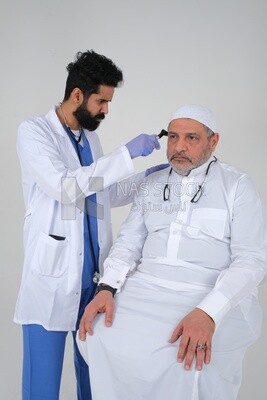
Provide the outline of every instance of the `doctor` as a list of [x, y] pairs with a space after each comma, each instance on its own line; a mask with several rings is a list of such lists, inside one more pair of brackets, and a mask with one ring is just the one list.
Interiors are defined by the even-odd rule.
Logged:
[[104, 274], [101, 279], [94, 298], [86, 308], [81, 321], [78, 343], [86, 360], [90, 360], [90, 375], [93, 399], [126, 400], [144, 399], [149, 400], [236, 400], [241, 381], [242, 362], [246, 349], [260, 336], [261, 312], [257, 298], [257, 287], [266, 275], [266, 227], [261, 200], [250, 179], [246, 174], [221, 162], [213, 155], [219, 139], [215, 119], [211, 111], [198, 105], [184, 105], [172, 116], [168, 129], [168, 142], [167, 153], [171, 168], [151, 174], [139, 192], [128, 218], [123, 225], [104, 265]]
[[[67, 67], [68, 72], [64, 100], [45, 115], [31, 118], [20, 125], [18, 135], [17, 148], [21, 166], [24, 198], [26, 210], [24, 226], [24, 239], [25, 257], [21, 285], [17, 301], [14, 320], [23, 326], [23, 371], [22, 394], [23, 400], [58, 400], [63, 362], [65, 342], [68, 331], [72, 331], [74, 336], [85, 307], [91, 299], [95, 289], [99, 271], [111, 245], [112, 238], [110, 216], [110, 205], [115, 206], [129, 203], [133, 199], [126, 197], [118, 198], [115, 183], [133, 174], [134, 169], [132, 159], [139, 156], [146, 156], [160, 146], [155, 135], [140, 135], [125, 145], [104, 156], [95, 130], [108, 112], [108, 106], [113, 96], [115, 89], [123, 79], [122, 73], [111, 60], [92, 51], [77, 54], [76, 60]], [[77, 395], [79, 400], [87, 400], [91, 398], [87, 364], [83, 360], [74, 341], [74, 355], [77, 383]], [[145, 172], [133, 177], [137, 185], [144, 178]]]

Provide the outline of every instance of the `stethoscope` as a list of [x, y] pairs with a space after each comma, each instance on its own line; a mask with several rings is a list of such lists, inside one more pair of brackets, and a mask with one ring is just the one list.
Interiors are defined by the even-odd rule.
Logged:
[[66, 124], [65, 128], [68, 132], [70, 136], [73, 140], [75, 147], [76, 148], [78, 157], [81, 165], [83, 166], [83, 164], [81, 156], [81, 149], [79, 145], [80, 144], [83, 133], [83, 131], [81, 127], [80, 129], [79, 136], [76, 136], [68, 126]]
[[83, 134], [83, 130], [84, 129], [80, 128], [79, 133], [80, 134], [76, 136], [71, 129], [68, 123], [62, 108], [62, 102], [60, 102], [59, 105], [59, 109], [61, 114], [64, 121], [64, 123], [63, 125], [65, 129], [71, 138], [72, 138], [76, 148], [78, 157], [81, 165], [83, 165], [80, 152], [79, 144], [81, 141], [81, 139]]
[[[195, 194], [190, 201], [192, 203], [197, 203], [201, 197], [203, 193], [203, 187], [207, 179], [208, 174], [211, 166], [212, 164], [217, 162], [217, 159], [214, 155], [213, 157], [214, 159], [210, 161], [210, 162], [208, 165], [206, 170], [204, 179], [200, 185], [198, 185], [198, 188]], [[169, 172], [167, 182], [164, 187], [163, 192], [163, 201], [168, 201], [170, 197], [170, 188], [169, 181], [173, 168], [171, 168]]]

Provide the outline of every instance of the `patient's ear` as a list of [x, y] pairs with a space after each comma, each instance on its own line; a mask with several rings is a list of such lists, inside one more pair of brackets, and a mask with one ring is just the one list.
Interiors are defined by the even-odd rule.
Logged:
[[210, 145], [212, 152], [214, 151], [219, 141], [219, 135], [218, 133], [214, 133], [210, 138]]

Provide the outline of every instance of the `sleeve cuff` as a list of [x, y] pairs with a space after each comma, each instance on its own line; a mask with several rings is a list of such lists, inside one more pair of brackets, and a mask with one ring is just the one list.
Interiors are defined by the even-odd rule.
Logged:
[[117, 289], [118, 293], [126, 280], [127, 273], [129, 272], [129, 267], [126, 267], [122, 268], [121, 266], [120, 271], [115, 270], [112, 268], [107, 268], [104, 273], [103, 277], [101, 278], [100, 279], [98, 283], [104, 283], [112, 287]]
[[197, 308], [201, 309], [209, 315], [214, 321], [217, 326], [220, 323], [223, 318], [231, 308], [230, 300], [221, 293], [216, 291], [212, 291], [198, 304]]

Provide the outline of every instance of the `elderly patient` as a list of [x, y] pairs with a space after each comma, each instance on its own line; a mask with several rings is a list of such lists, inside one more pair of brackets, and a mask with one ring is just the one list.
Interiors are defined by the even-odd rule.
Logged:
[[219, 138], [213, 113], [204, 107], [195, 105], [185, 105], [178, 109], [169, 122], [167, 156], [171, 167], [150, 175], [140, 190], [134, 204], [104, 265], [104, 272], [101, 278], [94, 298], [85, 310], [80, 326], [78, 344], [83, 355], [90, 367], [90, 378], [94, 400], [232, 400], [236, 399], [241, 380], [242, 362], [246, 349], [259, 337], [261, 324], [261, 312], [257, 298], [257, 286], [263, 281], [266, 271], [266, 228], [261, 200], [249, 177], [244, 173], [218, 160], [213, 154]]

